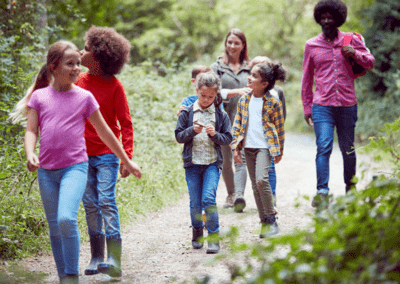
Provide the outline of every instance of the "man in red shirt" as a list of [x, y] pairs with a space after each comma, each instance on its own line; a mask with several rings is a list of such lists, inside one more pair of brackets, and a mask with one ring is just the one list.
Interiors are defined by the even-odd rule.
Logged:
[[[85, 136], [89, 161], [88, 183], [83, 199], [90, 239], [92, 258], [90, 263], [85, 271], [85, 275], [92, 275], [100, 272], [115, 277], [121, 276], [121, 241], [119, 212], [116, 204], [115, 187], [118, 174], [119, 160], [101, 140], [98, 136], [94, 128], [90, 123], [86, 123]], [[81, 87], [90, 91], [94, 96], [99, 104], [102, 115], [113, 132], [118, 138], [122, 135], [122, 145], [130, 160], [133, 154], [133, 132], [132, 121], [124, 88], [121, 82], [114, 76], [120, 72], [129, 57], [130, 42], [111, 28], [93, 27], [85, 35], [85, 48], [81, 52], [82, 65], [90, 70], [80, 75], [76, 84]], [[122, 163], [120, 168], [121, 178], [129, 175]], [[108, 257], [104, 263], [104, 246], [106, 238]], [[103, 230], [103, 217], [104, 221], [105, 236]]]
[[[339, 0], [323, 0], [318, 2], [314, 8], [314, 19], [322, 27], [322, 33], [306, 42], [304, 54], [302, 86], [301, 92], [304, 109], [304, 116], [307, 123], [313, 127], [316, 135], [317, 147], [316, 167], [317, 171], [317, 194], [311, 205], [315, 207], [329, 194], [329, 159], [332, 151], [335, 126], [338, 136], [339, 146], [343, 156], [344, 172], [344, 180], [347, 193], [354, 184], [352, 180], [356, 172], [356, 155], [354, 147], [354, 131], [357, 119], [357, 99], [354, 88], [354, 75], [349, 61], [353, 60], [368, 70], [374, 67], [374, 57], [369, 52], [361, 40], [356, 36], [352, 37], [351, 45], [343, 46], [343, 40], [346, 34], [337, 29], [345, 22], [347, 15], [347, 8], [345, 3]], [[312, 92], [315, 79], [315, 93]]]

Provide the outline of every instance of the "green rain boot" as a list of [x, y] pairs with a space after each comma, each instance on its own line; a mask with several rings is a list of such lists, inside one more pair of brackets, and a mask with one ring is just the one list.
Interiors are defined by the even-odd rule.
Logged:
[[122, 240], [119, 238], [109, 238], [111, 239], [107, 239], [107, 253], [108, 257], [106, 262], [100, 263], [98, 266], [98, 271], [104, 274], [106, 274], [112, 277], [118, 277], [122, 276], [121, 265], [121, 248]]

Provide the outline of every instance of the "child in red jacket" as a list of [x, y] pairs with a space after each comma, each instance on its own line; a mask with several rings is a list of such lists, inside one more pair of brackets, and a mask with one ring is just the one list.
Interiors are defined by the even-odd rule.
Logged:
[[[120, 161], [100, 139], [90, 123], [86, 123], [85, 136], [89, 158], [88, 182], [83, 199], [91, 247], [92, 258], [89, 265], [85, 271], [85, 275], [92, 275], [100, 272], [115, 277], [121, 276], [121, 240], [119, 214], [116, 202], [115, 189], [119, 166], [121, 177], [126, 177], [130, 174], [126, 170], [124, 164], [119, 165]], [[82, 65], [88, 68], [88, 72], [80, 74], [77, 85], [92, 92], [100, 106], [100, 110], [107, 124], [118, 138], [122, 135], [122, 145], [130, 160], [133, 154], [133, 127], [127, 99], [123, 85], [114, 75], [120, 72], [123, 66], [128, 60], [131, 46], [128, 40], [111, 28], [93, 27], [87, 31], [85, 38], [85, 46], [81, 53]], [[106, 239], [107, 245], [108, 259], [104, 263], [104, 248]], [[105, 235], [102, 227], [104, 218]]]

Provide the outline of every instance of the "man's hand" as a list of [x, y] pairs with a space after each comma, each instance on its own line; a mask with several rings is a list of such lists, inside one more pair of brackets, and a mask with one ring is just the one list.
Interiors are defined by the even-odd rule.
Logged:
[[314, 124], [312, 118], [312, 114], [307, 114], [303, 116], [305, 117], [304, 118], [308, 125], [312, 127], [314, 127]]
[[342, 47], [341, 52], [343, 56], [347, 59], [351, 58], [355, 59], [355, 52], [354, 48], [350, 45], [349, 45]]

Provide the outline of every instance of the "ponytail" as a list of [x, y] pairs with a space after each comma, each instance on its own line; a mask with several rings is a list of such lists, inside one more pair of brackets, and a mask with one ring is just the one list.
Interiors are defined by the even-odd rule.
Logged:
[[282, 66], [282, 64], [278, 62], [278, 63], [262, 64], [258, 64], [253, 67], [257, 67], [259, 69], [259, 73], [262, 79], [262, 82], [268, 82], [268, 84], [264, 91], [266, 92], [270, 90], [275, 86], [275, 82], [278, 80], [283, 82], [285, 81], [287, 77], [287, 73], [286, 69]]
[[48, 68], [47, 64], [44, 64], [40, 70], [34, 82], [28, 89], [25, 96], [18, 102], [14, 108], [13, 112], [9, 114], [9, 116], [13, 124], [17, 124], [27, 118], [29, 109], [27, 105], [31, 97], [31, 95], [35, 90], [46, 87], [50, 84], [51, 76], [50, 72]]
[[60, 62], [63, 56], [65, 51], [70, 48], [75, 50], [79, 53], [79, 50], [74, 44], [64, 40], [59, 40], [51, 46], [47, 54], [46, 64], [43, 65], [38, 74], [33, 85], [28, 89], [24, 98], [20, 100], [14, 108], [13, 112], [9, 115], [13, 125], [27, 118], [29, 108], [27, 105], [31, 97], [31, 95], [35, 90], [46, 87], [50, 85], [52, 79], [52, 75], [50, 67], [56, 68]]

